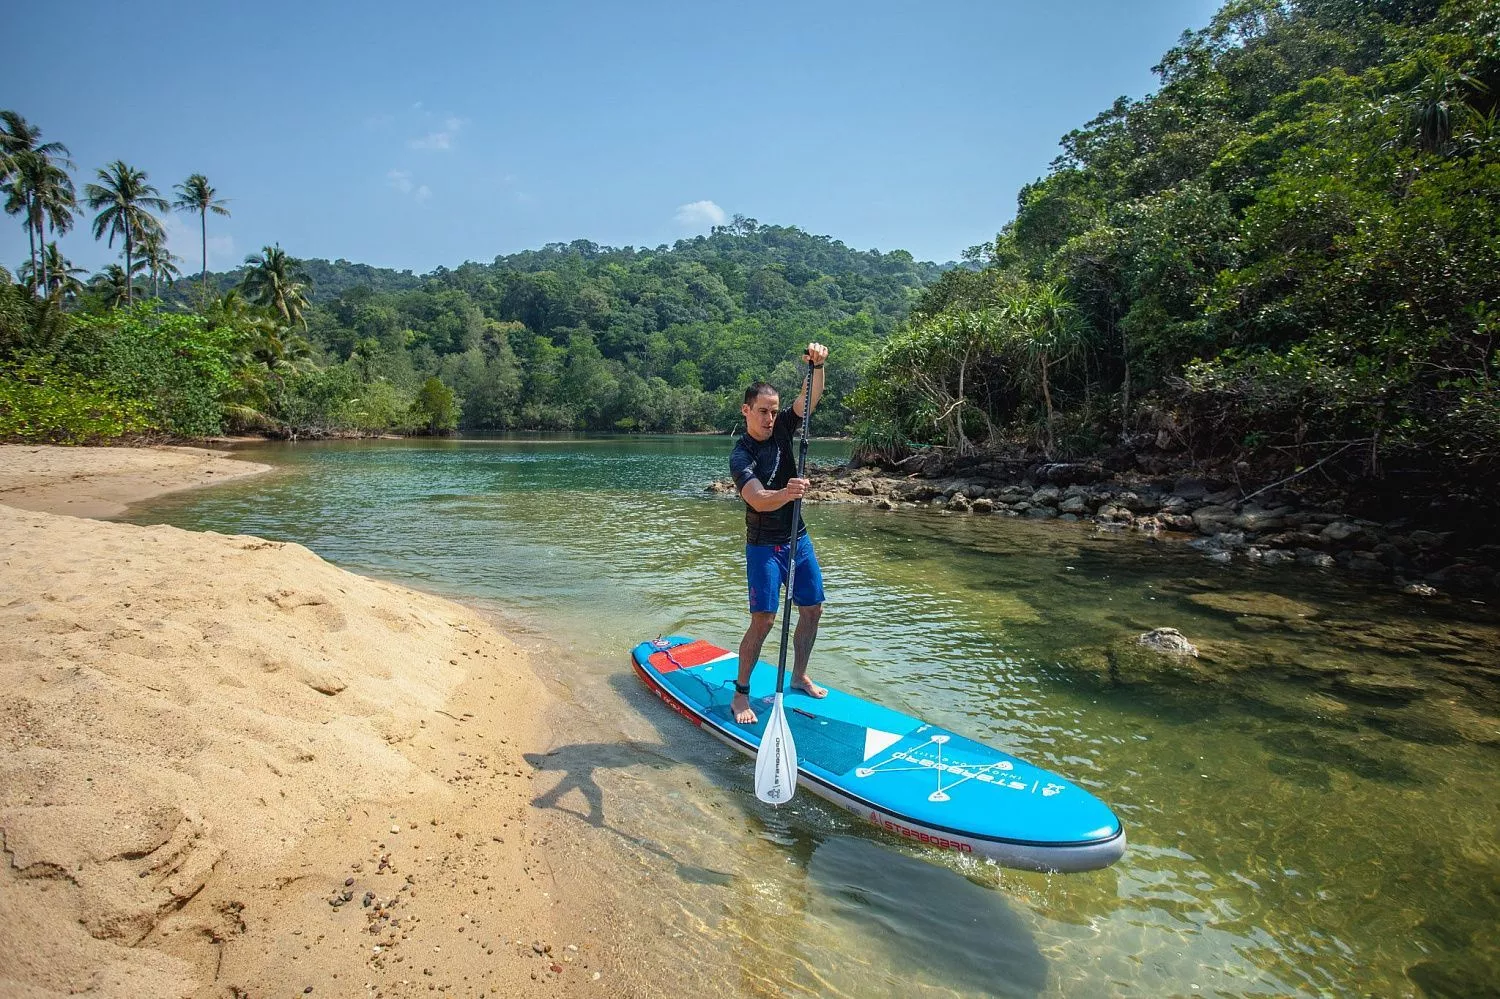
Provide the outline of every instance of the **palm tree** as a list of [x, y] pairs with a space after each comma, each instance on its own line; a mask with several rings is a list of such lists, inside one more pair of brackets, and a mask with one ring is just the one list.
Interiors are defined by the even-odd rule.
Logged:
[[77, 275], [88, 273], [84, 268], [77, 267], [61, 254], [56, 241], [46, 244], [41, 254], [42, 269], [40, 274], [33, 272], [29, 263], [20, 268], [18, 275], [22, 283], [34, 288], [40, 287], [44, 295], [57, 297], [61, 300], [73, 300], [84, 287]]
[[174, 188], [180, 196], [173, 203], [174, 208], [181, 211], [199, 212], [202, 238], [202, 290], [206, 300], [207, 292], [206, 230], [206, 216], [210, 211], [228, 217], [230, 213], [226, 206], [227, 202], [217, 198], [217, 193], [204, 175], [195, 173]]
[[38, 244], [43, 238], [44, 226], [60, 234], [71, 228], [76, 203], [72, 181], [66, 170], [73, 168], [68, 148], [60, 142], [42, 143], [42, 132], [13, 110], [0, 111], [0, 183], [4, 183], [7, 196], [5, 209], [8, 214], [24, 215], [24, 225], [28, 232], [32, 273], [42, 275], [41, 285], [46, 285], [44, 262], [38, 270]]
[[169, 251], [166, 244], [164, 231], [159, 229], [144, 234], [140, 243], [141, 259], [151, 277], [153, 297], [160, 298], [161, 278], [165, 277], [169, 286], [181, 273], [174, 263], [180, 259]]
[[308, 277], [300, 269], [298, 261], [290, 257], [278, 245], [264, 247], [260, 256], [251, 255], [246, 258], [247, 270], [240, 284], [247, 297], [256, 304], [266, 308], [288, 325], [305, 324], [303, 312], [309, 304], [306, 295]]
[[141, 261], [135, 261], [131, 266], [128, 279], [126, 269], [117, 264], [107, 265], [103, 271], [95, 275], [89, 284], [90, 289], [101, 295], [105, 305], [112, 308], [131, 304], [133, 293], [144, 293], [135, 280], [144, 266]]
[[1010, 327], [1010, 342], [1023, 358], [1022, 372], [1028, 375], [1034, 373], [1039, 382], [1046, 414], [1044, 437], [1045, 453], [1050, 456], [1055, 446], [1053, 435], [1054, 411], [1050, 387], [1050, 372], [1053, 367], [1069, 359], [1083, 346], [1086, 330], [1075, 307], [1057, 283], [1020, 289], [1006, 296], [1000, 311]]
[[[88, 207], [99, 212], [94, 221], [93, 231], [96, 240], [108, 232], [108, 245], [112, 247], [115, 236], [120, 235], [124, 240], [125, 271], [134, 274], [133, 260], [134, 246], [148, 233], [161, 231], [161, 223], [151, 211], [168, 211], [169, 205], [147, 181], [147, 174], [118, 160], [97, 171], [100, 184], [89, 183], [85, 190]], [[126, 305], [132, 300], [133, 282], [126, 282]]]

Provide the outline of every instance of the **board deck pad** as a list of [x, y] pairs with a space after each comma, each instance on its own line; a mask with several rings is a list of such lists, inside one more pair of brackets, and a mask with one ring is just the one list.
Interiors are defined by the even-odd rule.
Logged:
[[[981, 852], [1017, 866], [1057, 870], [1081, 870], [1104, 866], [1124, 852], [1124, 833], [1118, 818], [1092, 794], [1059, 776], [979, 742], [830, 686], [827, 698], [815, 699], [788, 686], [784, 695], [785, 714], [797, 748], [799, 772], [813, 780], [812, 789], [876, 823], [920, 838], [978, 844]], [[681, 635], [641, 643], [632, 654], [640, 676], [680, 712], [750, 756], [756, 754], [775, 693], [776, 667], [759, 661], [751, 675], [751, 703], [759, 718], [752, 726], [735, 723], [730, 707], [738, 665], [735, 652]]]

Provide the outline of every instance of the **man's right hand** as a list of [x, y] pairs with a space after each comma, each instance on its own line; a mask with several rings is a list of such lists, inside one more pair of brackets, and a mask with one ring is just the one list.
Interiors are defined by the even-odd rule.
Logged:
[[783, 489], [786, 496], [787, 500], [795, 500], [803, 497], [810, 485], [810, 480], [805, 478], [791, 477]]

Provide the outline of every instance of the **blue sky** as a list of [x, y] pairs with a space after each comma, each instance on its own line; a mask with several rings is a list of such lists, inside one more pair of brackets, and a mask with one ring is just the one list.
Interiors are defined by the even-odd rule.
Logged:
[[[420, 271], [582, 237], [610, 245], [653, 246], [700, 232], [734, 213], [832, 236], [858, 249], [908, 249], [919, 258], [943, 262], [991, 236], [1013, 216], [1018, 188], [1046, 173], [1060, 137], [1125, 95], [1142, 97], [1156, 85], [1150, 69], [1184, 30], [1204, 26], [1219, 4], [1208, 0], [965, 0], [927, 5], [888, 2], [636, 3], [271, 3], [135, 5], [127, 18], [116, 3], [20, 4], [7, 13], [8, 35], [50, 38], [46, 45], [13, 45], [0, 69], [0, 101], [71, 147], [79, 190], [99, 166], [117, 157], [145, 171], [164, 195], [191, 172], [203, 172], [230, 202], [231, 219], [210, 217], [210, 266], [221, 270], [273, 241], [297, 256], [337, 258]], [[91, 238], [86, 217], [61, 244], [73, 262], [95, 270], [119, 254]], [[178, 216], [169, 229], [172, 248], [192, 271], [200, 256], [196, 219]], [[0, 261], [13, 269], [28, 252], [19, 218], [0, 218]]]

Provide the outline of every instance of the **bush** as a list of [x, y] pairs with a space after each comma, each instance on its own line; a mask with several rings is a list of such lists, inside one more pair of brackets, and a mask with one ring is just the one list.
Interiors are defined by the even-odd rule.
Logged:
[[52, 357], [23, 357], [16, 361], [0, 362], [0, 439], [14, 442], [75, 445], [106, 443], [124, 435], [148, 429], [151, 425], [141, 401], [122, 397], [114, 387], [57, 367]]

